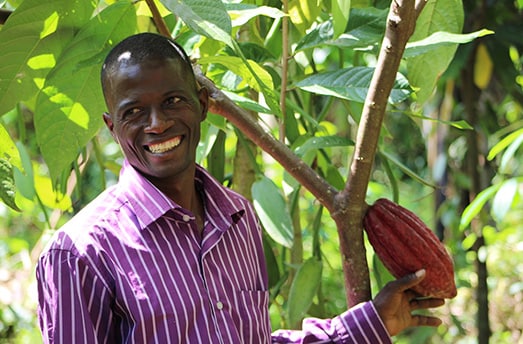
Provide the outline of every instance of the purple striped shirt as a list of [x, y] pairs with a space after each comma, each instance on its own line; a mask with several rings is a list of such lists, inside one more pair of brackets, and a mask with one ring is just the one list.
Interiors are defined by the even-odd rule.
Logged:
[[304, 319], [302, 331], [279, 330], [271, 334], [268, 307], [267, 275], [261, 239], [261, 230], [251, 205], [243, 197], [219, 184], [202, 168], [197, 168], [196, 183], [204, 198], [205, 216], [203, 233], [199, 236], [193, 214], [170, 200], [125, 162], [120, 175], [119, 183], [107, 189], [57, 232], [40, 258], [37, 268], [39, 302], [38, 315], [45, 343], [323, 343], [390, 343], [390, 339], [371, 302], [364, 303], [332, 319]]

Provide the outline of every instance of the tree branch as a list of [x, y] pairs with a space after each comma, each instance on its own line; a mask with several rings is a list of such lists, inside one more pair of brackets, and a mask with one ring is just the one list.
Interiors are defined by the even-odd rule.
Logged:
[[207, 88], [209, 92], [211, 100], [209, 111], [220, 115], [224, 117], [246, 135], [250, 139], [282, 165], [286, 171], [292, 175], [295, 179], [317, 198], [320, 203], [326, 207], [329, 211], [333, 211], [333, 203], [337, 190], [327, 182], [300, 158], [296, 155], [284, 144], [274, 138], [271, 134], [267, 132], [249, 115], [247, 111], [239, 107], [217, 88], [211, 80], [204, 76], [197, 67], [195, 73], [199, 84]]
[[350, 307], [371, 298], [371, 292], [368, 267], [363, 237], [362, 220], [366, 207], [365, 198], [377, 148], [378, 141], [389, 95], [393, 87], [405, 47], [414, 30], [417, 18], [423, 7], [425, 0], [418, 1], [416, 7], [414, 0], [393, 0], [387, 20], [386, 32], [382, 44], [377, 64], [365, 102], [358, 130], [355, 149], [346, 187], [335, 197], [335, 211], [331, 214], [337, 225], [343, 262], [348, 302]]

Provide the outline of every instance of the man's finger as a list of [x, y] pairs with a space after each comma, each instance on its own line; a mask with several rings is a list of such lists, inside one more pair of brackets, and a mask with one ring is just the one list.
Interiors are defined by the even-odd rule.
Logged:
[[440, 307], [441, 306], [445, 303], [445, 300], [440, 298], [432, 298], [428, 299], [415, 299], [411, 300], [409, 304], [412, 311], [413, 310], [424, 309]]
[[411, 326], [430, 326], [435, 327], [440, 326], [442, 322], [441, 319], [434, 317], [430, 316], [418, 315], [413, 315], [411, 319]]
[[405, 276], [393, 282], [393, 288], [398, 292], [402, 292], [406, 290], [411, 288], [419, 283], [424, 279], [426, 274], [426, 269], [422, 269], [417, 271], [416, 272]]

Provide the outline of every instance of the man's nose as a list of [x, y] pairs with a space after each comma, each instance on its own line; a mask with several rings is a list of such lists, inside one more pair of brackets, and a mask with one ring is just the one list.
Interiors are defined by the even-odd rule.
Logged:
[[149, 121], [146, 128], [145, 127], [145, 132], [148, 133], [158, 134], [162, 133], [173, 125], [174, 125], [174, 119], [170, 117], [161, 109], [152, 109], [149, 116]]

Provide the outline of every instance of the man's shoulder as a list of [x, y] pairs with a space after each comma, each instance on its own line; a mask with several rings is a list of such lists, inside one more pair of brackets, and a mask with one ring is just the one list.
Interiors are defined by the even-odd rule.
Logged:
[[77, 253], [86, 250], [88, 246], [96, 245], [101, 233], [112, 230], [106, 219], [113, 217], [125, 204], [125, 200], [121, 198], [117, 187], [113, 186], [108, 188], [96, 197], [58, 229], [48, 243], [47, 250], [57, 249], [60, 250], [68, 250]]

